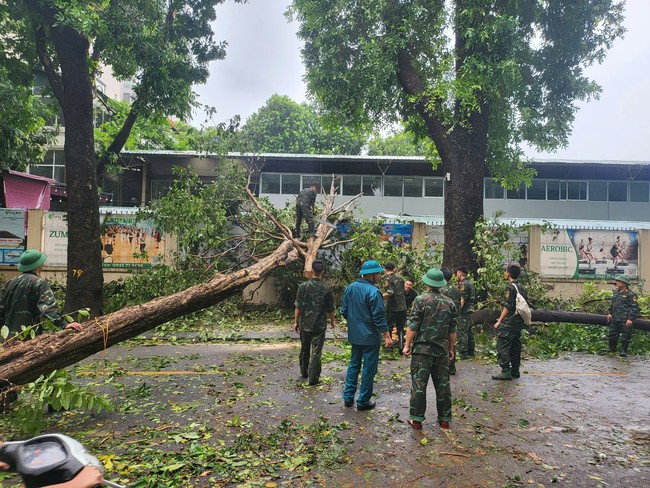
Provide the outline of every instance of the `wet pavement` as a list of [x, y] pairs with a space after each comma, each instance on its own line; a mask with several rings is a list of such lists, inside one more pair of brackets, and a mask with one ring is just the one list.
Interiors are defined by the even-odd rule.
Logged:
[[[453, 419], [450, 431], [441, 431], [436, 424], [434, 387], [429, 386], [427, 419], [423, 431], [415, 431], [407, 424], [410, 389], [409, 361], [390, 354], [383, 354], [375, 384], [377, 409], [358, 413], [355, 408], [344, 408], [341, 397], [346, 369], [343, 341], [331, 340], [326, 342], [321, 386], [310, 387], [299, 377], [297, 341], [114, 347], [79, 364], [81, 374], [109, 372], [117, 366], [127, 372], [118, 379], [125, 387], [110, 393], [116, 404], [122, 404], [121, 412], [105, 413], [84, 420], [83, 429], [97, 429], [97, 436], [128, 437], [137, 428], [176, 424], [205, 423], [215, 430], [214, 438], [229, 439], [243, 425], [251, 431], [263, 434], [287, 419], [308, 424], [324, 418], [332, 424], [347, 423], [339, 434], [348, 451], [336, 466], [312, 472], [308, 478], [277, 480], [278, 485], [421, 487], [437, 486], [454, 487], [549, 486], [555, 484], [580, 487], [601, 486], [627, 487], [650, 486], [650, 358], [570, 354], [554, 360], [524, 360], [521, 379], [498, 382], [490, 378], [499, 368], [480, 359], [458, 362], [458, 374], [451, 378], [454, 401]], [[148, 393], [141, 398], [123, 393], [144, 388]]]

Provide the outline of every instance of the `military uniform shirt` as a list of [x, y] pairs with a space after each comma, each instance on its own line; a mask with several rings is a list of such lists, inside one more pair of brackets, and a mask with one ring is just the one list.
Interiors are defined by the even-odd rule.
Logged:
[[449, 349], [449, 333], [456, 332], [458, 314], [456, 306], [451, 299], [439, 292], [433, 291], [427, 291], [415, 299], [408, 323], [409, 330], [416, 332], [411, 348], [413, 354], [422, 354], [434, 356], [447, 356]]
[[387, 302], [387, 312], [401, 312], [407, 310], [405, 293], [404, 292], [404, 280], [395, 274], [394, 273], [387, 276], [386, 291], [389, 295]]
[[460, 314], [461, 307], [460, 304], [461, 294], [459, 290], [456, 286], [448, 284], [448, 285], [440, 289], [441, 293], [449, 298], [453, 301], [457, 308], [458, 313]]
[[295, 307], [300, 309], [299, 322], [299, 327], [301, 331], [318, 333], [325, 332], [327, 325], [327, 314], [335, 310], [333, 295], [329, 285], [320, 279], [311, 279], [299, 285], [295, 302]]
[[520, 294], [528, 301], [527, 291], [519, 282], [515, 281], [509, 283], [506, 289], [506, 298], [502, 306], [508, 309], [508, 313], [503, 321], [504, 324], [521, 329], [525, 328], [525, 324], [523, 320], [516, 311], [516, 304], [517, 288]]
[[460, 283], [458, 288], [464, 300], [464, 304], [459, 312], [462, 315], [473, 313], [474, 309], [475, 299], [475, 290], [473, 285], [467, 277]]
[[296, 202], [298, 205], [305, 206], [311, 208], [314, 206], [316, 199], [316, 192], [311, 188], [307, 188], [302, 190], [301, 190], [297, 198]]
[[636, 294], [628, 288], [622, 291], [616, 289], [613, 293], [609, 312], [612, 316], [612, 321], [615, 322], [623, 323], [628, 320], [633, 320], [640, 316], [640, 312]]
[[21, 326], [30, 326], [48, 319], [60, 327], [65, 327], [67, 322], [60, 312], [52, 291], [47, 281], [28, 271], [10, 280], [5, 287], [0, 298], [0, 325], [6, 325], [9, 329], [11, 335], [21, 332]]

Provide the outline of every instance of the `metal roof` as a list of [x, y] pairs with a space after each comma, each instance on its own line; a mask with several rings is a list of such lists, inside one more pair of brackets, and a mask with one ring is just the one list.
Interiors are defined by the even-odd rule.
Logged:
[[[230, 158], [242, 157], [264, 159], [262, 158], [277, 159], [310, 159], [333, 160], [348, 160], [371, 161], [381, 160], [390, 161], [419, 162], [428, 162], [424, 156], [400, 156], [358, 155], [338, 155], [271, 153], [253, 153], [229, 152], [225, 155]], [[650, 165], [650, 161], [628, 160], [591, 160], [571, 159], [529, 158], [530, 164], [565, 164], [569, 165], [573, 164], [582, 165], [592, 164], [599, 165], [625, 165], [646, 166]], [[213, 153], [202, 153], [194, 151], [152, 150], [138, 150], [136, 151], [121, 151], [126, 155], [174, 156], [183, 157], [216, 157], [220, 155]]]
[[[501, 217], [497, 219], [504, 223], [510, 223], [518, 228], [527, 225], [550, 225], [555, 228], [560, 229], [610, 230], [627, 231], [633, 231], [645, 229], [650, 229], [650, 222], [636, 221], [617, 221], [595, 220], [555, 219], [531, 218], [511, 218]], [[380, 213], [376, 215], [385, 221], [400, 222], [421, 222], [427, 225], [440, 226], [444, 225], [444, 216], [408, 215], [396, 215]]]

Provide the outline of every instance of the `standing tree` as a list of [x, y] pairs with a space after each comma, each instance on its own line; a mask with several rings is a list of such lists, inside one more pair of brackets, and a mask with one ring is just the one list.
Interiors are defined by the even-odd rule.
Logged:
[[[40, 66], [47, 77], [53, 94], [61, 107], [66, 122], [65, 137], [66, 178], [68, 187], [68, 263], [66, 309], [70, 311], [89, 306], [94, 316], [101, 311], [102, 277], [97, 175], [121, 151], [137, 118], [167, 115], [183, 118], [189, 115], [194, 102], [193, 84], [206, 81], [208, 74], [208, 62], [225, 56], [225, 44], [214, 43], [211, 22], [216, 19], [215, 8], [225, 0], [155, 0], [144, 2], [137, 0], [109, 0], [98, 2], [83, 0], [16, 0], [9, 2], [0, 2], [0, 19], [14, 19], [14, 24], [0, 23], [5, 29], [0, 35], [2, 39], [17, 39], [34, 47], [12, 53], [29, 66]], [[93, 121], [95, 78], [100, 69], [111, 70], [119, 80], [133, 79], [135, 98], [123, 125], [106, 151], [98, 159], [95, 152]]]
[[275, 95], [270, 97], [264, 106], [249, 117], [239, 134], [240, 138], [238, 150], [245, 152], [295, 153], [306, 154], [359, 154], [365, 142], [365, 138], [354, 133], [346, 127], [327, 127], [315, 108], [305, 103], [300, 104], [285, 96]]
[[475, 222], [483, 213], [483, 180], [485, 169], [509, 189], [530, 182], [535, 172], [523, 161], [521, 144], [525, 142], [541, 150], [552, 150], [566, 145], [579, 101], [588, 100], [599, 95], [599, 86], [584, 75], [584, 67], [603, 60], [607, 49], [622, 33], [623, 1], [609, 0], [494, 0], [405, 1], [395, 0], [295, 0], [288, 13], [300, 22], [299, 36], [306, 42], [303, 51], [309, 89], [331, 114], [363, 128], [401, 121], [413, 132], [429, 138], [435, 145], [443, 170], [452, 176], [445, 193], [445, 222], [445, 241], [444, 260], [449, 266], [476, 265], [471, 246]]

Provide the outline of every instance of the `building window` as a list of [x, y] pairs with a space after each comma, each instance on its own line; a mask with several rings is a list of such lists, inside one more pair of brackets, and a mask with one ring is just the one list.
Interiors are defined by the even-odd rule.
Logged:
[[649, 184], [646, 182], [630, 182], [630, 202], [642, 202], [646, 203], [650, 201], [649, 198]]
[[627, 182], [609, 182], [608, 195], [609, 201], [616, 202], [627, 202]]
[[547, 180], [547, 200], [566, 200], [566, 181], [551, 180]]
[[527, 199], [532, 200], [546, 200], [546, 179], [533, 179], [531, 186], [527, 188]]
[[301, 190], [300, 185], [300, 175], [296, 174], [282, 174], [281, 185], [281, 194], [287, 194], [298, 195]]
[[403, 177], [404, 185], [404, 197], [416, 197], [421, 198], [423, 195], [423, 177]]
[[424, 178], [424, 197], [444, 197], [444, 180], [441, 178]]
[[524, 184], [522, 183], [519, 188], [518, 188], [514, 190], [507, 190], [507, 199], [525, 199], [526, 197], [526, 188]]
[[504, 199], [504, 189], [499, 182], [495, 181], [490, 178], [484, 179], [484, 191], [486, 199]]
[[403, 196], [402, 190], [403, 184], [403, 176], [384, 176], [384, 196], [388, 196], [399, 197]]
[[317, 184], [320, 188], [321, 184], [321, 175], [302, 175], [302, 183], [301, 188], [307, 188], [313, 184]]
[[[331, 188], [332, 180], [332, 176], [330, 175], [323, 175], [322, 178], [322, 187], [323, 191], [327, 194], [329, 194]], [[335, 181], [335, 186], [338, 187], [335, 191], [334, 195], [336, 195], [340, 194], [338, 188], [340, 188], [340, 180]]]
[[65, 183], [65, 154], [63, 150], [47, 150], [44, 160], [41, 164], [33, 165], [29, 165], [29, 173], [35, 175], [54, 179], [59, 182]]
[[261, 180], [261, 193], [266, 194], [280, 194], [280, 189], [281, 175], [277, 174], [263, 173]]
[[589, 181], [589, 201], [607, 201], [607, 194], [608, 196], [607, 187], [607, 181]]
[[151, 185], [151, 196], [152, 200], [157, 200], [159, 199], [168, 193], [172, 185], [173, 184], [171, 180], [152, 180]]
[[381, 187], [381, 176], [363, 176], [362, 181], [362, 191], [364, 196], [382, 196]]
[[587, 200], [587, 181], [567, 181], [567, 200]]
[[342, 194], [348, 196], [353, 196], [359, 194], [361, 191], [361, 183], [362, 177], [358, 175], [342, 175]]

